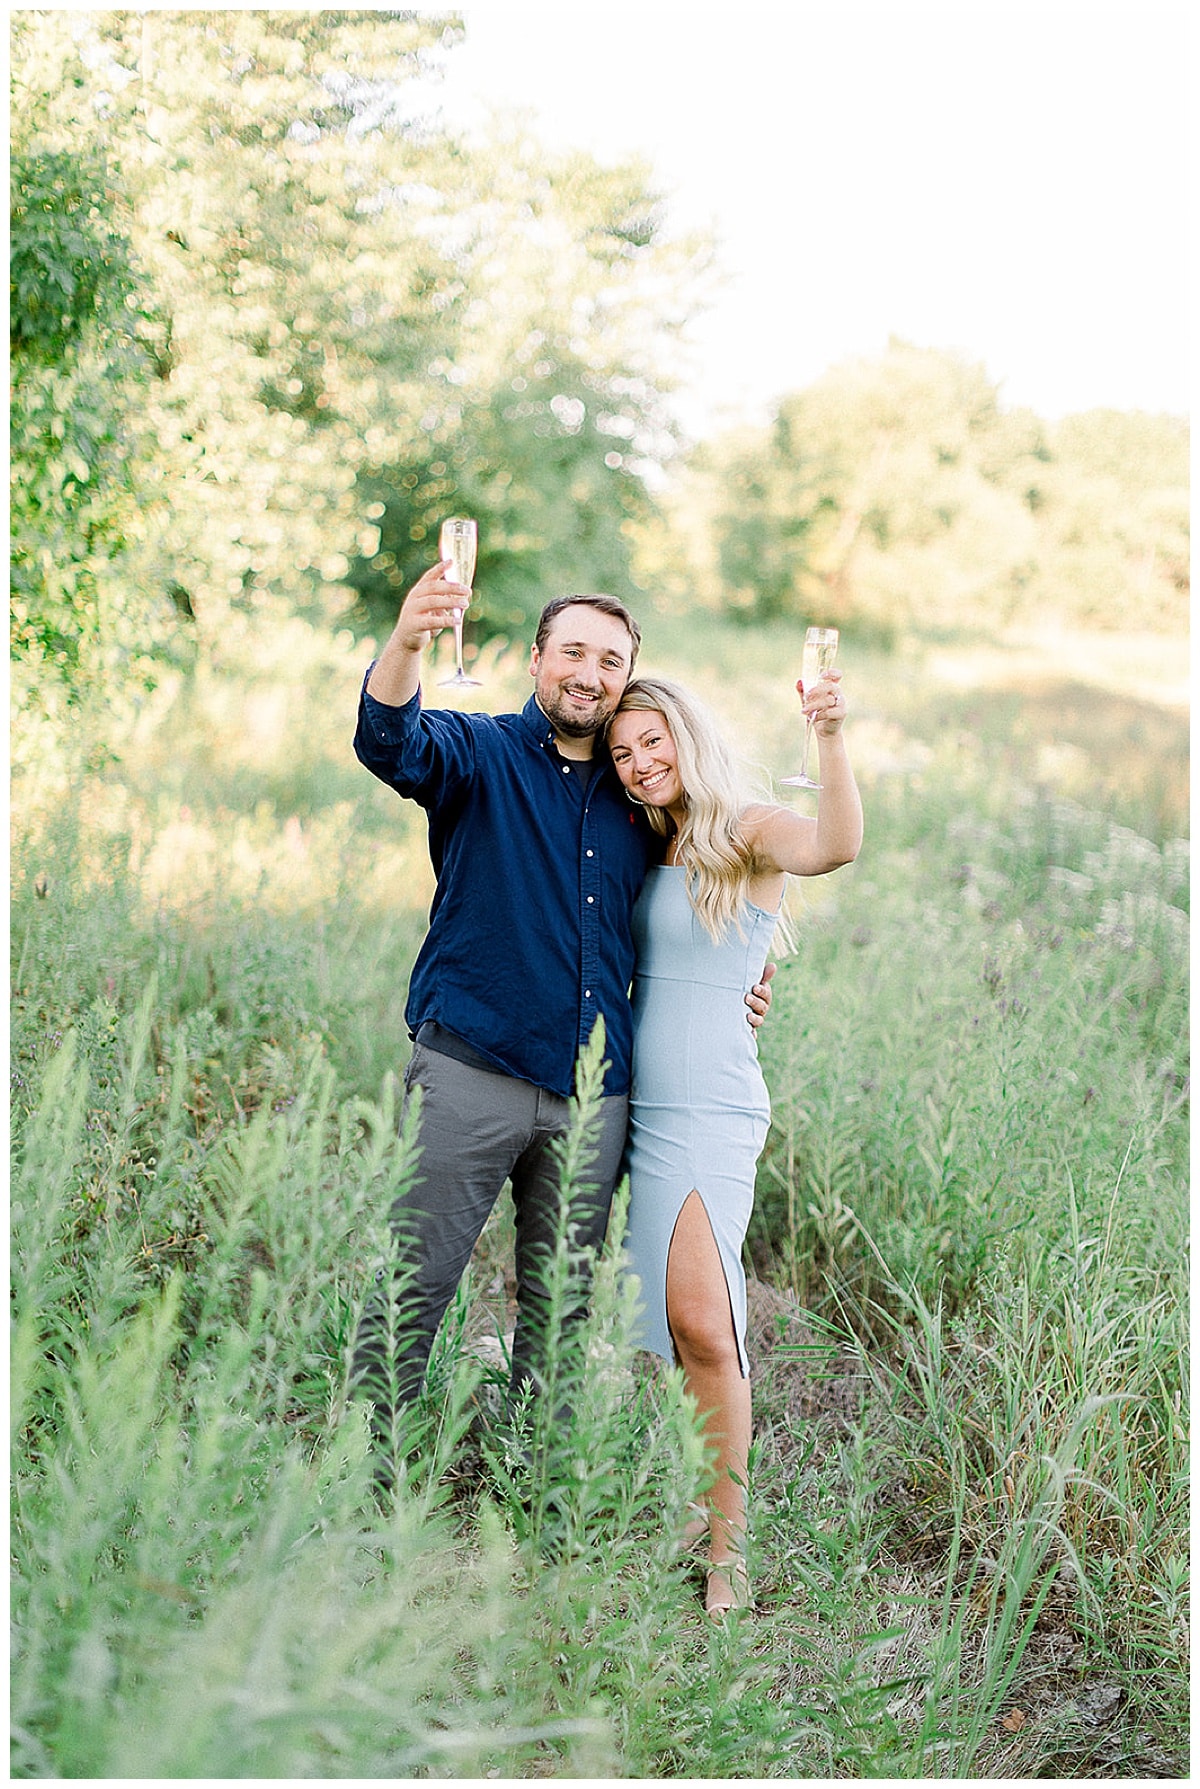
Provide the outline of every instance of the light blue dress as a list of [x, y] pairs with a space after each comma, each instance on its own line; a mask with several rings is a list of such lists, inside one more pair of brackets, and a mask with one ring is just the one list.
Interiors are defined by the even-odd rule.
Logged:
[[741, 933], [732, 925], [720, 943], [714, 942], [691, 907], [684, 867], [660, 866], [649, 869], [635, 909], [633, 924], [637, 967], [633, 984], [634, 1056], [626, 1166], [630, 1176], [630, 1206], [626, 1250], [641, 1287], [640, 1323], [634, 1344], [674, 1360], [666, 1307], [667, 1256], [677, 1219], [690, 1191], [697, 1191], [706, 1209], [722, 1260], [743, 1375], [749, 1375], [746, 1348], [746, 1285], [741, 1253], [752, 1209], [756, 1162], [765, 1141], [770, 1117], [769, 1101], [743, 996], [761, 977], [778, 916], [745, 903]]

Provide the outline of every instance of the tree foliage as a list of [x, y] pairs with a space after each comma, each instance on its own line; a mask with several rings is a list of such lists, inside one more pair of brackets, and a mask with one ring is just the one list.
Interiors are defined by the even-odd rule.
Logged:
[[645, 464], [670, 452], [670, 338], [685, 319], [702, 249], [665, 238], [659, 201], [640, 165], [605, 169], [581, 154], [551, 158], [514, 124], [468, 146], [429, 115], [428, 83], [463, 33], [456, 16], [389, 11], [290, 13], [256, 11], [22, 14], [13, 34], [15, 475], [19, 653], [52, 661], [73, 688], [113, 660], [119, 639], [153, 657], [197, 639], [218, 654], [248, 613], [346, 615], [356, 600], [365, 625], [389, 626], [401, 592], [433, 557], [439, 517], [464, 508], [481, 519], [480, 622], [497, 630], [524, 626], [554, 587], [629, 585], [629, 522], [646, 513]]
[[677, 502], [676, 519], [691, 546], [691, 594], [750, 620], [814, 615], [862, 626], [995, 627], [1050, 612], [1074, 622], [1103, 627], [1183, 628], [1187, 623], [1187, 427], [1180, 419], [1096, 411], [1048, 426], [1027, 409], [1006, 410], [983, 369], [956, 355], [893, 341], [884, 357], [838, 366], [808, 389], [784, 398], [767, 428], [730, 434], [696, 453]]
[[13, 640], [20, 653], [71, 678], [79, 674], [86, 648], [101, 632], [104, 570], [121, 555], [136, 527], [136, 431], [130, 420], [129, 390], [139, 379], [142, 361], [133, 330], [140, 282], [126, 228], [122, 195], [103, 148], [87, 142], [76, 150], [46, 146], [32, 134], [10, 159], [10, 352], [12, 369], [10, 525], [13, 543]]
[[1178, 420], [1099, 413], [1053, 425], [1005, 407], [982, 369], [957, 356], [894, 343], [882, 359], [840, 367], [781, 402], [769, 428], [730, 435], [699, 451], [671, 502], [678, 530], [667, 534], [646, 474], [672, 460], [676, 340], [700, 298], [708, 245], [672, 236], [647, 168], [546, 151], [516, 119], [460, 140], [431, 112], [430, 86], [464, 32], [457, 15], [399, 11], [19, 12], [12, 24], [11, 448], [15, 696], [52, 706], [87, 689], [138, 688], [196, 649], [237, 664], [242, 630], [296, 613], [385, 632], [404, 590], [434, 556], [439, 519], [460, 510], [479, 517], [481, 542], [473, 632], [524, 632], [547, 596], [569, 589], [652, 587], [750, 619], [821, 615], [866, 624], [990, 625], [1052, 610], [1078, 622], [1177, 627], [1186, 613], [1186, 430]]
[[14, 157], [10, 165], [10, 346], [13, 354], [48, 363], [64, 359], [93, 328], [119, 325], [121, 300], [134, 290], [128, 243], [108, 214], [113, 197], [104, 157], [93, 149], [82, 153], [43, 151]]
[[567, 589], [620, 588], [629, 584], [629, 526], [650, 512], [643, 472], [671, 451], [673, 430], [663, 396], [666, 341], [682, 320], [659, 294], [648, 304], [649, 276], [668, 290], [686, 289], [697, 262], [697, 246], [659, 241], [657, 207], [640, 168], [604, 170], [579, 154], [550, 159], [515, 128], [502, 138], [483, 182], [437, 203], [437, 216], [461, 238], [457, 264], [471, 293], [454, 359], [436, 363], [446, 388], [420, 419], [423, 434], [402, 465], [390, 462], [373, 470], [372, 512], [380, 529], [378, 550], [361, 558], [351, 578], [373, 613], [391, 615], [414, 566], [434, 557], [438, 518], [459, 509], [481, 518], [478, 586], [482, 625], [504, 632], [525, 626], [547, 596]]
[[1040, 581], [1044, 593], [1061, 592], [1074, 614], [1091, 625], [1187, 632], [1190, 588], [1189, 431], [1183, 419], [1097, 409], [1065, 419], [1048, 430], [1051, 460], [1046, 486], [1045, 539]]

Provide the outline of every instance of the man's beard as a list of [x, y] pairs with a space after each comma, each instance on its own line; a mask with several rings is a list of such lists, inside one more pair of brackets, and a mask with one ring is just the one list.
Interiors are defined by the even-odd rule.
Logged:
[[565, 697], [556, 689], [552, 692], [537, 691], [539, 705], [558, 732], [568, 737], [579, 738], [592, 737], [601, 731], [614, 710], [616, 702], [606, 702], [602, 693], [591, 712], [579, 713], [568, 706]]

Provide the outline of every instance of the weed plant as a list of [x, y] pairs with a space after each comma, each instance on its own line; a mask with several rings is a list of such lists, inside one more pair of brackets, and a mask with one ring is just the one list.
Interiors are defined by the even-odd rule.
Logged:
[[[405, 1419], [405, 1472], [393, 1498], [375, 1492], [364, 1409], [346, 1394], [358, 1315], [388, 1254], [387, 1209], [418, 1165], [399, 1105], [404, 990], [430, 891], [419, 820], [350, 765], [346, 741], [361, 664], [299, 630], [277, 689], [266, 649], [222, 677], [198, 677], [110, 754], [88, 748], [85, 784], [64, 759], [18, 785], [13, 859], [13, 1775], [110, 1777], [1179, 1775], [1184, 1768], [1187, 1659], [1186, 1016], [1187, 854], [1182, 842], [1007, 768], [994, 740], [920, 737], [886, 661], [860, 663], [856, 745], [869, 828], [860, 864], [801, 894], [799, 949], [782, 963], [761, 1051], [775, 1111], [751, 1229], [757, 1429], [751, 1462], [753, 1612], [712, 1627], [677, 1538], [708, 1461], [678, 1377], [632, 1354], [615, 1219], [581, 1349], [552, 1350], [548, 1391], [514, 1428], [501, 1416], [504, 1362], [478, 1352], [479, 1329], [504, 1323], [499, 1215], [438, 1340], [424, 1393]], [[780, 702], [737, 685], [726, 710], [768, 766], [788, 769], [798, 729]], [[746, 636], [697, 634], [689, 678], [719, 699]], [[595, 1061], [584, 1064], [563, 1186], [586, 1173]], [[524, 698], [523, 653], [489, 664], [489, 706]], [[563, 1233], [556, 1282], [568, 1297], [570, 1235]]]
[[[541, 1758], [570, 1774], [608, 1775], [626, 1752], [631, 1709], [652, 1702], [658, 1722], [677, 1691], [658, 1661], [659, 1635], [682, 1599], [675, 1532], [706, 1468], [703, 1450], [677, 1384], [637, 1390], [624, 1338], [630, 1296], [611, 1251], [596, 1284], [587, 1373], [556, 1356], [526, 1463], [511, 1437], [492, 1435], [492, 1496], [476, 1490], [469, 1516], [454, 1507], [455, 1471], [483, 1377], [452, 1324], [409, 1432], [412, 1465], [396, 1497], [376, 1507], [362, 1410], [345, 1402], [347, 1352], [369, 1275], [387, 1249], [381, 1218], [414, 1169], [411, 1139], [389, 1102], [332, 1104], [330, 1073], [317, 1064], [284, 1110], [266, 1106], [196, 1150], [178, 1150], [183, 1104], [168, 1103], [152, 1178], [135, 1196], [95, 1199], [87, 1121], [91, 1078], [71, 1032], [54, 1055], [24, 1131], [14, 1203], [13, 1425], [19, 1444], [13, 1531], [19, 1566], [13, 1696], [16, 1775], [155, 1776], [518, 1774]], [[149, 1048], [154, 988], [115, 1034], [117, 1145], [132, 1141], [158, 1087]], [[192, 1272], [167, 1271], [147, 1244], [183, 1198], [204, 1216]], [[564, 1183], [586, 1168], [586, 1128], [601, 1064], [595, 1061], [579, 1114], [581, 1142], [564, 1164]], [[560, 1434], [552, 1417], [569, 1388], [572, 1423]]]

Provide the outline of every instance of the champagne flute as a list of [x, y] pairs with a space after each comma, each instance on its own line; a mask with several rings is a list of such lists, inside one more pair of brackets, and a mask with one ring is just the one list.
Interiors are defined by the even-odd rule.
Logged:
[[[451, 576], [453, 581], [472, 588], [477, 548], [477, 525], [475, 520], [467, 518], [448, 518], [441, 526], [439, 541], [439, 555], [442, 561], [451, 561]], [[453, 675], [441, 680], [441, 686], [478, 687], [480, 681], [466, 676], [463, 669], [462, 646], [462, 631], [463, 621], [461, 613], [455, 623], [456, 670]]]
[[[803, 655], [801, 679], [805, 695], [833, 664], [837, 651], [839, 637], [837, 628], [809, 627], [806, 632]], [[809, 749], [813, 727], [813, 717], [808, 715], [802, 766], [800, 775], [781, 778], [782, 784], [818, 791], [822, 785], [808, 776]]]

